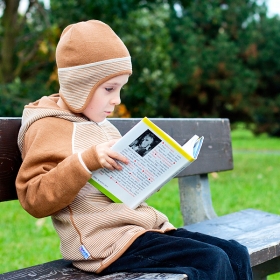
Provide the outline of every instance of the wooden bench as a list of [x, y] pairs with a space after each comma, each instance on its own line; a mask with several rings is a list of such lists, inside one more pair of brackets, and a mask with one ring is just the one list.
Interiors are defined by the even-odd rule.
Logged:
[[[255, 280], [266, 279], [267, 275], [280, 271], [280, 216], [251, 209], [244, 210], [224, 216], [218, 218], [213, 209], [209, 185], [207, 177], [209, 173], [233, 169], [233, 162], [230, 132], [230, 124], [228, 119], [153, 119], [153, 121], [181, 144], [182, 144], [194, 134], [204, 135], [205, 139], [201, 152], [197, 161], [178, 175], [180, 194], [180, 204], [185, 226], [188, 230], [197, 231], [227, 239], [235, 239], [246, 246], [249, 251]], [[102, 279], [180, 279], [187, 279], [186, 275], [167, 274], [121, 273], [105, 276], [99, 276], [93, 273], [83, 272], [73, 267], [70, 262], [61, 259], [35, 266], [1, 274], [0, 279]], [[21, 122], [21, 118], [0, 118], [0, 202], [17, 199], [15, 188], [15, 179], [21, 163], [21, 157], [17, 145], [17, 135]], [[112, 119], [112, 121], [123, 134], [137, 123], [140, 119]]]

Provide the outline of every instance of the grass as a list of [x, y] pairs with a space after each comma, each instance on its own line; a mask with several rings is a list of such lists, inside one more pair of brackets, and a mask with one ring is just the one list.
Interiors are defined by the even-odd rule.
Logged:
[[56, 259], [61, 258], [59, 250], [59, 240], [52, 226], [50, 218], [38, 219], [34, 218], [24, 211], [18, 201], [11, 201], [0, 204], [1, 218], [0, 225], [1, 229], [0, 234], [0, 273], [18, 269]]
[[233, 150], [237, 152], [240, 151], [247, 151], [251, 152], [255, 151], [264, 152], [269, 152], [276, 151], [280, 152], [280, 139], [275, 137], [270, 137], [266, 134], [262, 134], [256, 137], [255, 137], [251, 131], [247, 130], [243, 124], [238, 124], [240, 125], [237, 125], [236, 129], [232, 131], [231, 135], [233, 146]]
[[[238, 129], [232, 132], [234, 163], [235, 166], [233, 171], [229, 171], [217, 173], [213, 173], [209, 175], [213, 204], [217, 214], [221, 215], [247, 208], [253, 208], [262, 210], [277, 214], [280, 214], [280, 209], [278, 206], [279, 197], [277, 195], [279, 190], [280, 174], [279, 170], [280, 150], [280, 139], [275, 138], [271, 138], [265, 135], [255, 137], [243, 127], [239, 125]], [[0, 273], [17, 269], [61, 258], [59, 250], [59, 240], [52, 226], [50, 218], [38, 219], [33, 218], [23, 210], [17, 201], [11, 201], [0, 204], [1, 217], [0, 224], [1, 231], [0, 232]], [[179, 192], [176, 178], [170, 182], [160, 191], [148, 200], [149, 204], [166, 213], [170, 220], [175, 226], [180, 226], [184, 224], [180, 213]], [[269, 280], [280, 279], [280, 273], [268, 277]]]

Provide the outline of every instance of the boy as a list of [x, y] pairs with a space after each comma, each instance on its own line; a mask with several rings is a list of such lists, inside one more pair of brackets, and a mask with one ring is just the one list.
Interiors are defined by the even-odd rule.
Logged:
[[16, 182], [18, 196], [23, 208], [35, 217], [51, 216], [55, 228], [61, 240], [61, 252], [64, 258], [72, 261], [73, 265], [83, 270], [105, 274], [119, 271], [144, 272], [161, 272], [186, 273], [190, 280], [197, 279], [229, 280], [234, 279], [252, 279], [248, 253], [246, 248], [234, 241], [227, 241], [181, 229], [175, 229], [165, 215], [144, 203], [134, 210], [130, 209], [123, 204], [115, 203], [87, 183], [91, 176], [91, 172], [100, 168], [121, 169], [117, 161], [129, 164], [126, 158], [114, 152], [110, 148], [120, 137], [119, 132], [106, 118], [120, 102], [120, 90], [127, 82], [132, 70], [129, 52], [121, 40], [109, 26], [99, 21], [91, 20], [67, 26], [62, 34], [56, 50], [56, 56], [60, 86], [59, 94], [45, 97], [25, 107], [18, 141], [23, 160]]

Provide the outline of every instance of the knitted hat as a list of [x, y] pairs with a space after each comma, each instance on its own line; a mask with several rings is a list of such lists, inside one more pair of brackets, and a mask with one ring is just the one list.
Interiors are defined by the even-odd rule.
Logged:
[[66, 103], [70, 110], [76, 113], [80, 113], [84, 111], [98, 86], [112, 78], [119, 75], [132, 73], [132, 68], [130, 55], [126, 47], [122, 41], [108, 25], [102, 22], [95, 20], [90, 20], [85, 22], [81, 22], [67, 26], [62, 33], [61, 37], [56, 50], [56, 60], [58, 68], [58, 75], [60, 86], [59, 92], [62, 99]]

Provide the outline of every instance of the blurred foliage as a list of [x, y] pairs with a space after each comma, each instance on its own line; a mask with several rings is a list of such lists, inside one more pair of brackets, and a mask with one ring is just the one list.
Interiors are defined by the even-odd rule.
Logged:
[[29, 7], [23, 15], [18, 13], [19, 0], [0, 0], [0, 6], [3, 11], [0, 21], [0, 110], [1, 116], [20, 116], [24, 104], [59, 90], [55, 60], [55, 48], [62, 30], [69, 24], [83, 20], [98, 19], [108, 23], [124, 41], [131, 53], [133, 65], [133, 74], [124, 89], [122, 95], [123, 106], [119, 107], [115, 114], [121, 116], [141, 117], [145, 115], [151, 117], [225, 117], [230, 119], [232, 124], [242, 121], [248, 124], [256, 134], [266, 132], [271, 135], [280, 136], [280, 62], [278, 55], [280, 48], [280, 17], [267, 17], [267, 10], [265, 5], [256, 0], [197, 0], [193, 1], [187, 0], [148, 0], [144, 1], [128, 0], [76, 0], [60, 1], [50, 0], [50, 9], [46, 10], [40, 0], [29, 0]]
[[143, 115], [161, 117], [166, 117], [169, 115], [170, 107], [169, 97], [175, 84], [175, 78], [172, 72], [172, 60], [169, 54], [171, 51], [171, 40], [167, 26], [167, 22], [169, 18], [169, 9], [167, 5], [150, 5], [150, 9], [145, 8], [141, 8], [131, 12], [127, 18], [127, 22], [134, 22], [130, 25], [124, 25], [122, 20], [118, 19], [115, 21], [116, 29], [120, 31], [123, 36], [121, 36], [130, 51], [132, 56], [133, 74], [130, 79], [129, 84], [123, 92], [122, 98], [124, 103], [127, 104], [132, 116], [142, 117]]

